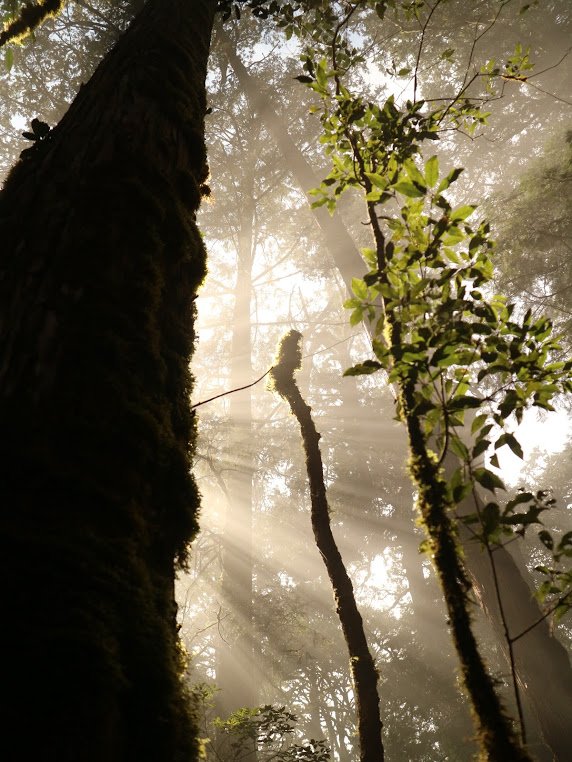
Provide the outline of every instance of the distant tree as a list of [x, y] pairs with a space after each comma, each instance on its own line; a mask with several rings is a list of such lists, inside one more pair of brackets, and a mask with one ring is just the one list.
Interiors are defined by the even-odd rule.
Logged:
[[516, 186], [509, 194], [495, 198], [492, 218], [497, 238], [499, 287], [514, 296], [535, 313], [547, 312], [553, 316], [556, 326], [566, 334], [568, 341], [572, 341], [572, 301], [570, 297], [572, 282], [572, 130], [568, 129], [552, 138], [542, 155], [531, 161], [517, 180]]

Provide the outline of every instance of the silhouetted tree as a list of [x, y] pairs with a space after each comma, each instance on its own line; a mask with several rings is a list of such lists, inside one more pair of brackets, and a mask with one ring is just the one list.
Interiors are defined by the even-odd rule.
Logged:
[[[4, 597], [1, 648], [6, 658], [3, 674], [3, 757], [17, 744], [17, 759], [105, 761], [194, 759], [195, 741], [180, 675], [182, 667], [177, 638], [173, 592], [175, 563], [184, 563], [187, 544], [196, 529], [197, 494], [188, 469], [194, 426], [189, 406], [190, 380], [188, 366], [193, 344], [193, 295], [205, 272], [205, 251], [194, 221], [207, 173], [203, 135], [206, 66], [216, 1], [150, 0], [74, 101], [59, 125], [50, 131], [38, 120], [32, 124], [34, 141], [11, 172], [0, 197], [0, 309], [1, 557]], [[37, 627], [29, 626], [32, 607]]]

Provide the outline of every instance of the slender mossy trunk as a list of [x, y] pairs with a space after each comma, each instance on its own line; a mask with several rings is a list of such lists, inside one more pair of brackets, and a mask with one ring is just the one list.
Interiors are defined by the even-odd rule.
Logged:
[[94, 762], [194, 760], [197, 753], [182, 683], [173, 594], [174, 570], [196, 528], [197, 493], [188, 471], [194, 424], [189, 410], [190, 377], [188, 367], [193, 344], [193, 294], [205, 273], [205, 254], [194, 218], [207, 172], [203, 136], [206, 67], [215, 0], [151, 0], [80, 92], [60, 124], [25, 152], [9, 176], [0, 197], [0, 524], [3, 597], [2, 744], [13, 750], [2, 758]]
[[316, 544], [324, 562], [333, 588], [337, 611], [350, 659], [350, 667], [355, 693], [360, 762], [383, 762], [382, 726], [377, 688], [378, 674], [368, 646], [361, 615], [357, 607], [352, 585], [332, 532], [323, 473], [323, 467], [319, 445], [320, 434], [316, 430], [311, 414], [311, 409], [305, 402], [294, 379], [294, 372], [300, 367], [301, 357], [300, 343], [302, 336], [296, 331], [291, 331], [282, 339], [277, 362], [270, 375], [275, 389], [288, 403], [300, 426], [305, 454], [311, 501], [311, 522]]
[[[531, 762], [531, 758], [520, 744], [514, 729], [495, 690], [494, 681], [487, 669], [474, 634], [469, 611], [471, 586], [460, 554], [456, 531], [452, 517], [454, 507], [448, 496], [446, 482], [439, 465], [428, 448], [421, 421], [416, 411], [415, 389], [417, 380], [412, 372], [411, 377], [400, 379], [398, 400], [402, 418], [407, 428], [410, 452], [409, 469], [418, 492], [417, 505], [427, 536], [434, 567], [441, 586], [449, 619], [450, 630], [461, 668], [462, 679], [470, 699], [483, 762]], [[399, 347], [398, 327], [391, 315], [393, 346]]]

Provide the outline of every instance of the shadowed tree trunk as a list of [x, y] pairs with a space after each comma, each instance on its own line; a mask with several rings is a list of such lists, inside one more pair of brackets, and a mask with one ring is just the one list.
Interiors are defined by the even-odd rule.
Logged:
[[[180, 678], [181, 662], [175, 626], [174, 570], [196, 528], [197, 494], [188, 470], [193, 424], [189, 408], [190, 379], [188, 365], [193, 343], [193, 293], [205, 273], [205, 253], [193, 219], [207, 171], [203, 141], [204, 85], [215, 0], [151, 0], [82, 90], [58, 126], [26, 152], [9, 176], [0, 198], [0, 402], [1, 564], [4, 618], [0, 646], [3, 657], [3, 745], [19, 749], [2, 758], [94, 762], [193, 760], [196, 752], [188, 709]], [[38, 626], [30, 626], [30, 610]]]
[[[491, 565], [491, 560], [483, 547], [462, 524], [460, 533], [464, 554], [464, 564], [469, 574], [474, 593], [491, 626], [507, 665], [505, 674], [510, 682], [510, 656], [506, 637], [505, 624], [510, 638], [514, 639], [513, 648], [516, 672], [522, 695], [536, 719], [541, 736], [547, 748], [530, 747], [530, 751], [540, 759], [550, 759], [556, 762], [567, 762], [570, 755], [569, 731], [572, 702], [572, 668], [567, 651], [551, 631], [549, 620], [545, 617], [527, 581], [528, 573], [524, 564], [517, 562], [517, 551], [512, 552], [506, 547], [496, 547], [493, 554], [497, 584]], [[467, 497], [458, 507], [460, 517], [475, 512], [474, 497]], [[449, 454], [445, 460], [445, 471], [451, 474], [458, 464], [455, 456]], [[498, 603], [497, 583], [504, 613], [504, 623]], [[481, 497], [481, 508], [487, 501], [487, 497]]]
[[[570, 757], [570, 712], [572, 705], [572, 686], [570, 661], [566, 650], [551, 632], [548, 620], [542, 619], [542, 612], [513, 556], [506, 548], [500, 548], [494, 552], [495, 566], [509, 633], [512, 638], [532, 628], [514, 643], [514, 653], [518, 678], [530, 706], [537, 718], [542, 735], [556, 762], [566, 762]], [[508, 653], [503, 624], [500, 616], [492, 571], [489, 558], [478, 543], [469, 540], [464, 542], [466, 563], [478, 599], [493, 626], [504, 655], [508, 659]]]
[[368, 646], [361, 615], [357, 607], [352, 584], [332, 533], [319, 444], [320, 436], [315, 427], [309, 406], [304, 402], [293, 375], [294, 371], [299, 369], [301, 362], [300, 333], [291, 330], [282, 340], [277, 361], [272, 370], [271, 377], [275, 389], [288, 403], [300, 426], [305, 454], [311, 501], [311, 522], [316, 544], [326, 567], [333, 588], [337, 611], [350, 659], [350, 670], [354, 689], [360, 757], [360, 762], [383, 762], [382, 726], [377, 688], [378, 674]]

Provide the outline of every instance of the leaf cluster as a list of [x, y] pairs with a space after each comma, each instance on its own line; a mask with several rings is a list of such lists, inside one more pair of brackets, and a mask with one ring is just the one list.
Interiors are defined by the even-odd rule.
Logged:
[[214, 721], [215, 726], [230, 736], [232, 749], [238, 754], [245, 748], [245, 742], [250, 741], [255, 745], [259, 760], [272, 760], [276, 762], [327, 762], [330, 758], [330, 752], [325, 741], [312, 739], [302, 743], [292, 743], [296, 728], [298, 717], [283, 706], [265, 705], [253, 708], [245, 707], [238, 710], [225, 720], [218, 718]]

